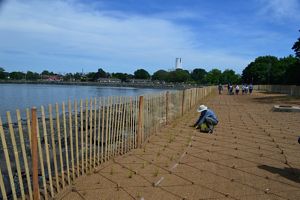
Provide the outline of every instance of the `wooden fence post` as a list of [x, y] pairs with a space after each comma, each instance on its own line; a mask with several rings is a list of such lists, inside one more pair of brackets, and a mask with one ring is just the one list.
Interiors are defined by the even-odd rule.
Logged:
[[185, 95], [185, 90], [183, 90], [182, 99], [182, 117], [184, 113], [184, 109]]
[[39, 198], [39, 191], [38, 172], [38, 146], [37, 137], [37, 116], [36, 114], [37, 110], [34, 106], [31, 110], [32, 116], [31, 136], [32, 143], [31, 141], [32, 147], [32, 164], [33, 182], [33, 198], [34, 200], [38, 200]]
[[145, 97], [141, 96], [139, 98], [139, 106], [138, 121], [138, 127], [137, 142], [137, 148], [140, 148], [142, 143], [142, 137], [143, 121], [143, 114], [144, 102], [144, 98]]
[[166, 94], [166, 126], [168, 123], [168, 119], [169, 105], [169, 91], [167, 91]]

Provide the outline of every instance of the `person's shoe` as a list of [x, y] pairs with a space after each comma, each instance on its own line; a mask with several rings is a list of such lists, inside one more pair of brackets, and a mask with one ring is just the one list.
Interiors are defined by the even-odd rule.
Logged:
[[210, 134], [214, 133], [213, 132], [213, 129], [211, 129], [207, 132]]

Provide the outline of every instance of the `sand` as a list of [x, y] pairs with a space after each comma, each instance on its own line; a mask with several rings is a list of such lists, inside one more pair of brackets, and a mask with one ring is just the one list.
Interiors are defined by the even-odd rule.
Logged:
[[105, 163], [88, 175], [78, 178], [71, 187], [67, 188], [56, 196], [56, 199], [72, 200], [83, 199], [191, 199], [295, 199], [300, 199], [300, 145], [296, 142], [300, 134], [300, 113], [287, 113], [273, 112], [271, 109], [274, 104], [300, 105], [300, 99], [287, 97], [277, 94], [255, 93], [251, 95], [230, 96], [225, 94], [221, 95], [215, 94], [199, 103], [205, 104], [216, 112], [220, 121], [213, 134], [200, 133], [191, 126], [198, 117], [196, 108], [162, 129], [150, 138], [143, 148], [134, 150]]

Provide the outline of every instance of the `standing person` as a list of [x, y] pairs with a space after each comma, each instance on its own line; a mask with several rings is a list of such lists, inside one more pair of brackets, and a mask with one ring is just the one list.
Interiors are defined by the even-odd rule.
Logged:
[[249, 94], [252, 94], [253, 89], [253, 85], [254, 84], [250, 83], [249, 88]]
[[229, 95], [233, 95], [234, 94], [233, 91], [233, 87], [234, 86], [230, 85], [229, 90]]
[[[214, 127], [214, 126], [218, 124], [218, 119], [214, 112], [210, 109], [208, 109], [208, 107], [204, 105], [200, 105], [198, 109], [197, 108], [197, 112], [201, 113], [201, 114], [198, 119], [193, 126], [197, 128], [197, 129], [200, 128], [200, 131], [209, 133], [213, 133]], [[202, 129], [202, 127], [203, 125], [207, 127]]]
[[230, 85], [232, 84], [229, 83], [227, 84], [228, 94], [230, 94]]
[[222, 84], [219, 84], [218, 87], [219, 94], [222, 94], [223, 88]]
[[236, 85], [235, 90], [236, 95], [240, 94], [239, 93], [239, 85]]
[[246, 94], [245, 93], [245, 86], [246, 85], [242, 84], [242, 95]]
[[249, 94], [248, 93], [249, 88], [247, 84], [245, 86], [245, 94]]

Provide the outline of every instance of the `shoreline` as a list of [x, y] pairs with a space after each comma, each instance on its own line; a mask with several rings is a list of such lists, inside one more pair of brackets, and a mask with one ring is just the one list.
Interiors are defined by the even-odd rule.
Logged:
[[153, 83], [128, 83], [124, 82], [120, 83], [110, 83], [90, 82], [74, 82], [54, 81], [28, 81], [20, 80], [22, 81], [10, 80], [2, 80], [1, 79], [0, 84], [36, 84], [57, 85], [68, 85], [93, 86], [114, 87], [124, 87], [143, 88], [164, 89], [176, 89], [180, 90], [187, 89], [195, 87], [200, 87], [198, 88], [204, 87], [202, 84], [202, 86], [194, 84], [177, 84], [169, 83], [165, 84]]

